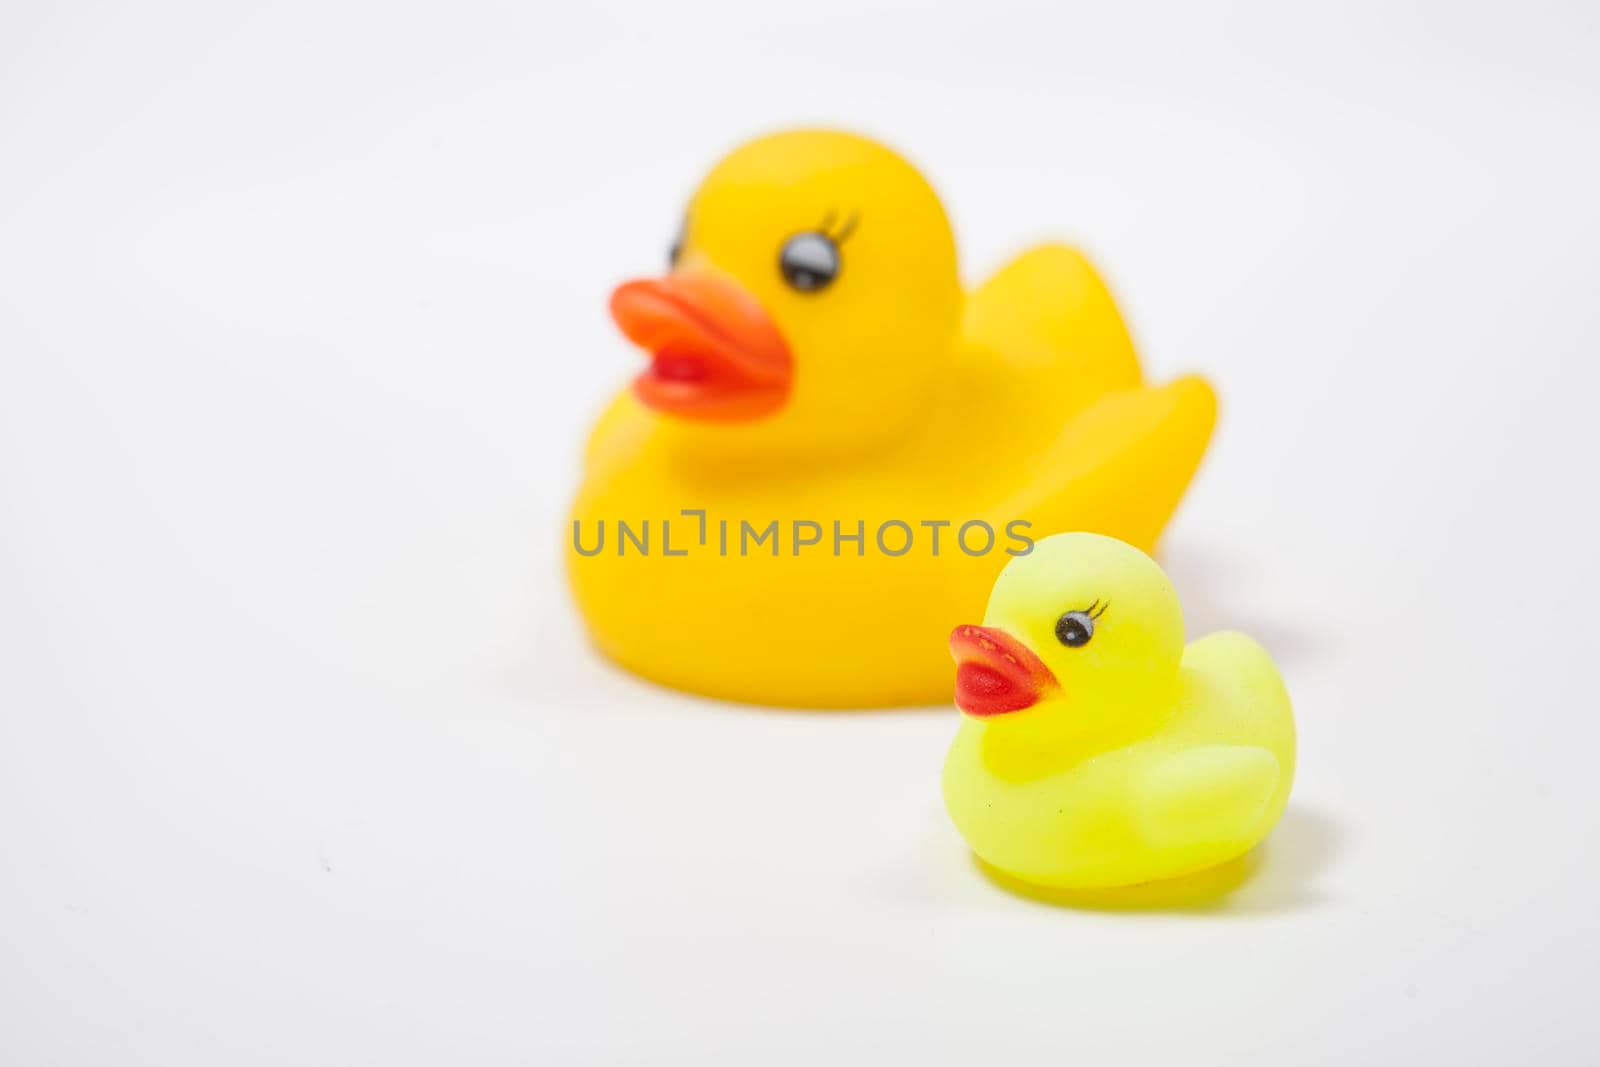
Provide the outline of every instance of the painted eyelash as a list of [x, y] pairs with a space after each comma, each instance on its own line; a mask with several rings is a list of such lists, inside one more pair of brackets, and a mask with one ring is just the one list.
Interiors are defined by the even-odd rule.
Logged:
[[860, 211], [852, 210], [848, 217], [844, 219], [841, 227], [837, 233], [831, 232], [834, 224], [838, 217], [838, 212], [830, 207], [818, 229], [836, 244], [841, 244], [855, 232], [860, 222]]
[[1103, 603], [1097, 598], [1084, 612], [1092, 620], [1098, 620], [1105, 612], [1109, 605], [1109, 600]]
[[832, 239], [838, 244], [842, 244], [855, 232], [860, 222], [860, 211], [852, 211], [837, 234], [832, 235]]

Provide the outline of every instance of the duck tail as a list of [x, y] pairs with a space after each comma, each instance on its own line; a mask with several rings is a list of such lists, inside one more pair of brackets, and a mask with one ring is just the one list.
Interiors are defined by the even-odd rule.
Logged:
[[1032, 247], [1009, 262], [968, 297], [964, 335], [985, 348], [1019, 364], [1045, 388], [1051, 380], [1079, 406], [1087, 399], [1115, 390], [1138, 387], [1143, 380], [1132, 340], [1109, 290], [1085, 254], [1066, 244], [1048, 243]]
[[1113, 536], [1151, 552], [1197, 469], [1216, 423], [1217, 399], [1210, 385], [1199, 376], [1185, 376], [1162, 386], [1109, 392], [1072, 420], [1041, 459], [1037, 483], [1051, 487], [1016, 513], [1026, 514], [1039, 534], [1066, 530], [1087, 530]]

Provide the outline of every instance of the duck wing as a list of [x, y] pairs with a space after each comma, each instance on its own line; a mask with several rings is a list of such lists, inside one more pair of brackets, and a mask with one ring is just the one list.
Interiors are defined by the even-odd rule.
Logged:
[[1143, 840], [1160, 849], [1215, 849], [1219, 854], [1230, 853], [1254, 843], [1264, 821], [1276, 815], [1270, 811], [1282, 773], [1278, 759], [1267, 748], [1250, 745], [1209, 744], [1187, 748], [1154, 761], [1139, 776], [1134, 792], [1135, 824]]

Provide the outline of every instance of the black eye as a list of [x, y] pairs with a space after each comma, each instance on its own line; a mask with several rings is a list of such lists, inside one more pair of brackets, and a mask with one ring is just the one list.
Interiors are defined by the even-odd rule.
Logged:
[[822, 289], [832, 282], [841, 268], [840, 252], [835, 242], [824, 233], [809, 231], [791, 236], [782, 247], [779, 259], [780, 270], [790, 286], [802, 292], [812, 292]]
[[1057, 621], [1055, 629], [1056, 636], [1061, 643], [1069, 647], [1080, 647], [1088, 643], [1094, 633], [1094, 621], [1088, 613], [1083, 611], [1069, 611], [1061, 616]]
[[681, 256], [683, 248], [687, 226], [687, 218], [681, 222], [669, 248], [668, 257], [669, 267], [675, 268]]

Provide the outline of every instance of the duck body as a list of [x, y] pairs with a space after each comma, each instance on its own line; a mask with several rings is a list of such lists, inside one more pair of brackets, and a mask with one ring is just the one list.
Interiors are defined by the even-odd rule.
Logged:
[[[1215, 397], [1198, 377], [1147, 388], [1113, 300], [1084, 256], [1060, 244], [1035, 247], [970, 295], [961, 293], [943, 210], [915, 172], [881, 146], [846, 134], [801, 132], [755, 141], [719, 165], [693, 199], [672, 272], [660, 281], [627, 283], [612, 300], [624, 333], [652, 354], [652, 367], [610, 405], [591, 435], [572, 512], [567, 571], [584, 621], [602, 651], [637, 674], [679, 689], [751, 703], [820, 707], [889, 706], [938, 702], [948, 690], [942, 639], [956, 620], [974, 615], [1000, 568], [1044, 531], [1066, 527], [1102, 530], [1151, 548], [1198, 464], [1215, 419]], [[812, 284], [797, 249], [836, 274], [820, 287]], [[648, 549], [620, 533], [653, 527]]]
[[[972, 849], [987, 864], [1025, 882], [1062, 889], [1095, 889], [1126, 886], [1192, 874], [1242, 855], [1264, 839], [1283, 813], [1293, 781], [1296, 745], [1292, 708], [1279, 672], [1260, 645], [1238, 632], [1215, 633], [1183, 648], [1175, 598], [1154, 563], [1130, 546], [1083, 533], [1044, 538], [1034, 551], [1048, 558], [1018, 563], [1019, 574], [1002, 574], [983, 627], [959, 627], [951, 642], [959, 662], [957, 700], [967, 711], [944, 765], [943, 791], [948, 813]], [[1061, 644], [1043, 625], [1080, 612], [1089, 615], [1093, 635], [1075, 648]], [[1171, 645], [1176, 618], [1180, 644]]]
[[1280, 678], [1263, 649], [1244, 634], [1229, 632], [1206, 636], [1185, 649], [1178, 696], [1158, 734], [1104, 750], [1061, 755], [1059, 761], [1034, 764], [1037, 774], [1007, 775], [1002, 741], [990, 738], [986, 756], [986, 726], [966, 718], [946, 762], [943, 787], [948, 810], [966, 840], [986, 863], [1031, 883], [1062, 888], [1099, 888], [1129, 885], [1191, 874], [1244, 854], [1265, 838], [1284, 810], [1293, 781], [1295, 740], [1291, 708]]

